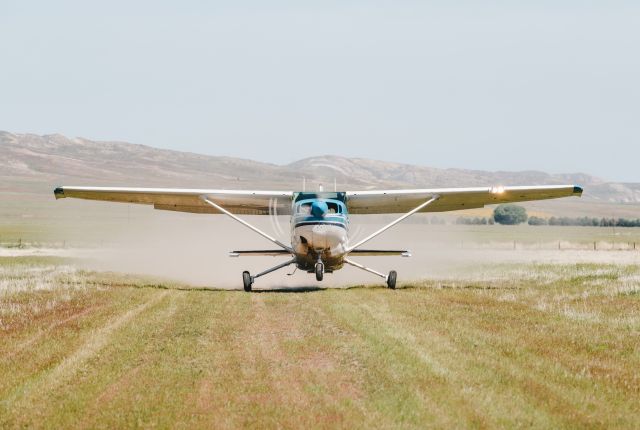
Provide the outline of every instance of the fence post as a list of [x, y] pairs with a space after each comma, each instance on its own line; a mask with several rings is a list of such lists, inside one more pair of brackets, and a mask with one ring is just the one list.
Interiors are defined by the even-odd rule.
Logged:
[[594, 251], [598, 250], [597, 249], [596, 245], [596, 241], [594, 241], [593, 246]]
[[558, 241], [558, 250], [561, 250], [561, 243], [562, 242]]

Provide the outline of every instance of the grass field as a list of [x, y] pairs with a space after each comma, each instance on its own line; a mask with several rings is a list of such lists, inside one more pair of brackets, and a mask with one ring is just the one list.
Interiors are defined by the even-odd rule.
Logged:
[[472, 272], [459, 279], [434, 280], [405, 284], [394, 292], [378, 286], [322, 290], [309, 289], [252, 293], [203, 290], [161, 280], [77, 270], [72, 261], [50, 257], [3, 257], [0, 265], [0, 428], [119, 428], [123, 427], [208, 428], [258, 427], [263, 428], [415, 428], [434, 427], [635, 428], [640, 424], [640, 267], [631, 265], [597, 264], [500, 265], [481, 268], [482, 274], [476, 281]]

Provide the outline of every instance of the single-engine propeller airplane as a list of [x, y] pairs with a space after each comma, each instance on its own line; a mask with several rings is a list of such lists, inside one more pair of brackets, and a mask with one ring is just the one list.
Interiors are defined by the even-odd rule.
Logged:
[[[196, 213], [225, 214], [280, 247], [274, 250], [240, 250], [230, 252], [230, 256], [288, 256], [289, 260], [252, 276], [247, 270], [242, 273], [244, 290], [249, 292], [257, 278], [295, 263], [298, 269], [315, 274], [316, 280], [321, 281], [325, 273], [330, 273], [343, 267], [345, 263], [384, 278], [389, 289], [395, 289], [397, 274], [393, 269], [387, 275], [354, 261], [351, 257], [366, 256], [411, 256], [408, 250], [377, 250], [362, 248], [364, 244], [417, 212], [441, 212], [484, 207], [485, 205], [557, 198], [582, 195], [583, 188], [572, 185], [557, 185], [553, 186], [521, 186], [370, 191], [316, 192], [223, 190], [62, 186], [54, 189], [55, 198], [73, 198], [153, 205], [155, 209]], [[356, 243], [349, 244], [349, 214], [384, 214], [403, 213], [399, 217]], [[291, 215], [291, 245], [285, 244], [248, 222], [238, 215], [266, 215], [270, 214]]]

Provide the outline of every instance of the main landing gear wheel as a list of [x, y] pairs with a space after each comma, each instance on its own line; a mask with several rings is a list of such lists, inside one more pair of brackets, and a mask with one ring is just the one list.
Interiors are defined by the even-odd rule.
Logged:
[[253, 281], [251, 276], [249, 272], [247, 271], [242, 272], [243, 277], [243, 281], [244, 291], [249, 292], [253, 291], [252, 290], [252, 285]]
[[315, 272], [316, 280], [319, 281], [323, 281], [324, 267], [323, 263], [316, 263], [315, 268]]
[[396, 286], [397, 272], [392, 270], [393, 271], [390, 271], [388, 276], [387, 279], [387, 285], [389, 289], [395, 289]]

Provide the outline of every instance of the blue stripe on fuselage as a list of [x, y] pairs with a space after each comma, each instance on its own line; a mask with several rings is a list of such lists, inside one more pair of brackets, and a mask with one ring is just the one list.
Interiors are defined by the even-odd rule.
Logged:
[[321, 220], [317, 221], [307, 221], [299, 222], [295, 223], [294, 227], [306, 226], [309, 225], [328, 225], [337, 226], [341, 227], [345, 229], [347, 228], [346, 223], [342, 222], [336, 222]]
[[296, 222], [313, 221], [319, 221], [336, 222], [345, 223], [346, 221], [345, 216], [328, 215], [324, 217], [304, 216], [296, 216], [295, 218]]

